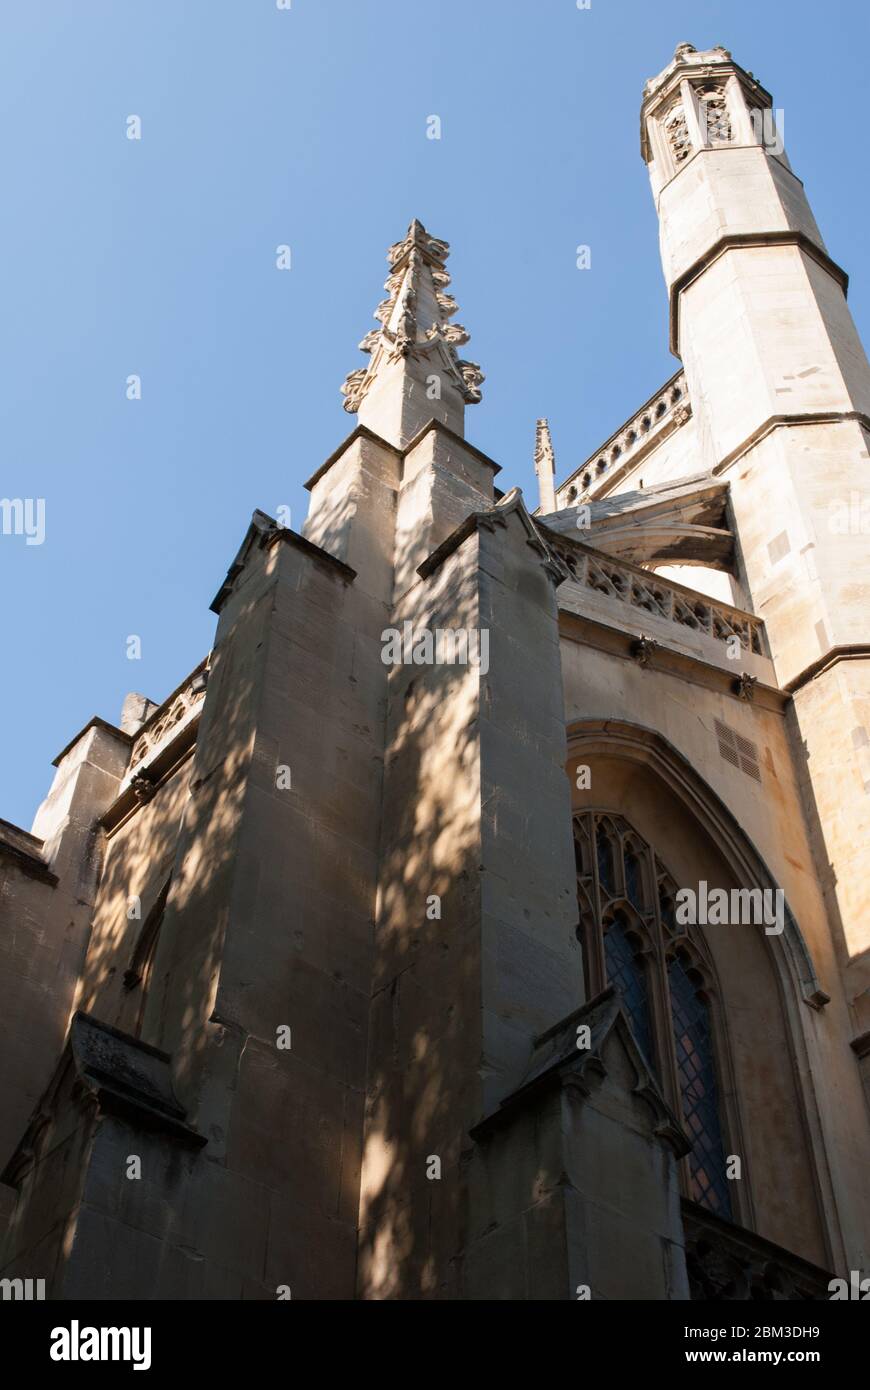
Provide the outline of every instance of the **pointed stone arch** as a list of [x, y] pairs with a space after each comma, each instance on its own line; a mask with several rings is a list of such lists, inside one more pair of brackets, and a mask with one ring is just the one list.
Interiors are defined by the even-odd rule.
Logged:
[[[584, 762], [598, 750], [649, 766], [684, 804], [720, 848], [742, 886], [776, 890], [780, 887], [763, 858], [724, 802], [675, 747], [657, 731], [626, 721], [596, 718], [571, 722], [567, 730], [569, 760], [576, 759], [582, 752]], [[809, 948], [797, 922], [786, 900], [784, 929], [780, 938], [768, 937], [770, 943], [781, 942], [778, 965], [787, 967], [787, 976], [799, 998], [812, 1008], [821, 1009], [830, 999], [820, 983]]]
[[[750, 927], [730, 945], [713, 927], [688, 930], [687, 937], [702, 953], [707, 946], [714, 970], [701, 970], [710, 985], [716, 1025], [721, 1028], [726, 1130], [734, 1152], [746, 1156], [749, 1182], [737, 1184], [737, 1222], [825, 1266], [842, 1240], [833, 1200], [832, 1177], [819, 1110], [819, 1079], [812, 1061], [812, 1014], [829, 1002], [794, 914], [787, 910], [781, 935], [767, 935], [762, 926]], [[630, 722], [597, 717], [570, 722], [567, 728], [568, 768], [579, 762], [592, 768], [592, 787], [574, 789], [574, 816], [608, 810], [629, 823], [655, 850], [657, 897], [661, 867], [673, 891], [698, 867], [713, 884], [717, 872], [734, 888], [780, 888], [766, 862], [728, 807], [671, 743], [657, 731]], [[782, 1158], [772, 1165], [769, 1154], [787, 1152], [788, 1179], [782, 1177]], [[786, 1186], [792, 1195], [790, 1207], [783, 1200]]]

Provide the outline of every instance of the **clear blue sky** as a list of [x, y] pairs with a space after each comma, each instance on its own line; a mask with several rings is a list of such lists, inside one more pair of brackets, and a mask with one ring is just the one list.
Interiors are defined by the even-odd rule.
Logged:
[[[51, 760], [94, 713], [115, 722], [131, 688], [161, 701], [211, 646], [215, 620], [208, 610], [254, 510], [289, 505], [298, 530], [308, 501], [301, 484], [354, 426], [338, 392], [382, 294], [386, 249], [416, 216], [452, 246], [453, 289], [472, 340], [465, 352], [486, 371], [483, 403], [467, 411], [467, 432], [534, 501], [532, 454], [536, 416], [550, 417], [561, 479], [677, 368], [666, 347], [666, 307], [651, 198], [637, 140], [642, 82], [667, 64], [678, 41], [725, 46], [766, 85], [785, 114], [785, 147], [806, 188], [830, 252], [851, 274], [850, 304], [866, 340], [870, 334], [866, 112], [867, 4], [800, 0], [594, 0], [588, 12], [565, 0], [297, 0], [284, 12], [271, 0], [4, 0], [0, 22], [0, 130], [3, 206], [0, 234], [0, 497], [46, 498], [46, 540], [40, 547], [0, 535], [2, 599], [0, 816], [27, 827], [52, 778]], [[275, 270], [275, 247], [292, 246], [293, 270]], [[574, 268], [578, 243], [592, 247], [592, 270]], [[142, 376], [142, 401], [125, 399], [129, 374]], [[142, 117], [142, 141], [125, 138], [128, 115]], [[127, 635], [142, 637], [142, 660], [126, 659]], [[442, 140], [426, 139], [426, 118], [441, 117]]]

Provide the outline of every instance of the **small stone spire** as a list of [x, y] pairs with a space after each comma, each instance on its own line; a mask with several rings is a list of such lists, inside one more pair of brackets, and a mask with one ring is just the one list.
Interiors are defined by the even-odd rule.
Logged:
[[556, 503], [554, 477], [555, 473], [555, 456], [547, 418], [539, 418], [537, 422], [534, 460], [536, 473], [538, 478], [540, 510], [541, 515], [550, 515], [556, 511]]
[[390, 247], [387, 256], [392, 271], [384, 286], [389, 295], [374, 312], [380, 327], [369, 332], [358, 346], [371, 357], [368, 365], [352, 372], [341, 387], [346, 411], [359, 414], [359, 421], [401, 448], [434, 416], [461, 434], [464, 426], [464, 405], [480, 402], [483, 374], [477, 364], [460, 359], [455, 349], [469, 340], [465, 329], [448, 321], [459, 307], [446, 291], [451, 279], [444, 266], [450, 250], [447, 243], [431, 236], [417, 219], [413, 220], [404, 239]]

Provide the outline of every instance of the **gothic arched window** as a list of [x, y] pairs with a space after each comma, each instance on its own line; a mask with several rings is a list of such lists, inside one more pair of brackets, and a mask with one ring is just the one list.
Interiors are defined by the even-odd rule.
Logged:
[[716, 86], [700, 93], [699, 116], [704, 143], [708, 145], [719, 145], [729, 143], [732, 138], [732, 126], [724, 89]]
[[672, 108], [665, 118], [665, 129], [675, 163], [678, 165], [687, 159], [692, 152], [685, 113], [682, 104], [678, 103]]
[[638, 939], [631, 934], [624, 914], [616, 912], [604, 931], [604, 954], [608, 980], [618, 991], [637, 1042], [651, 1066], [655, 1067], [648, 979], [641, 959]]
[[691, 1175], [692, 1199], [727, 1218], [731, 1216], [731, 1209], [728, 1180], [725, 1176], [725, 1155], [720, 1119], [710, 1011], [696, 975], [682, 953], [678, 952], [669, 960], [668, 977], [673, 1029], [683, 1114], [693, 1145], [689, 1160]]
[[680, 1114], [693, 1147], [683, 1169], [685, 1195], [726, 1219], [731, 1217], [730, 1185], [725, 1170], [727, 1153], [718, 1079], [717, 1034], [712, 998], [716, 994], [712, 963], [702, 938], [691, 937], [676, 922], [674, 907], [676, 883], [653, 850], [621, 816], [601, 811], [575, 814], [575, 850], [582, 942], [591, 995], [610, 985], [616, 990], [635, 1040], [676, 1113]]

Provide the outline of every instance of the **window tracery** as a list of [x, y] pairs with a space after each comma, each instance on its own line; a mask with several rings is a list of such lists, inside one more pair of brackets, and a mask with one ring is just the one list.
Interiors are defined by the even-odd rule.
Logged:
[[677, 924], [674, 906], [677, 884], [651, 846], [621, 817], [601, 810], [576, 813], [574, 823], [580, 929], [590, 990], [593, 995], [610, 984], [616, 990], [635, 1040], [694, 1144], [684, 1174], [686, 1195], [727, 1220], [731, 1217], [730, 1185], [725, 1173], [726, 1147], [720, 1100], [714, 973], [706, 943]]

